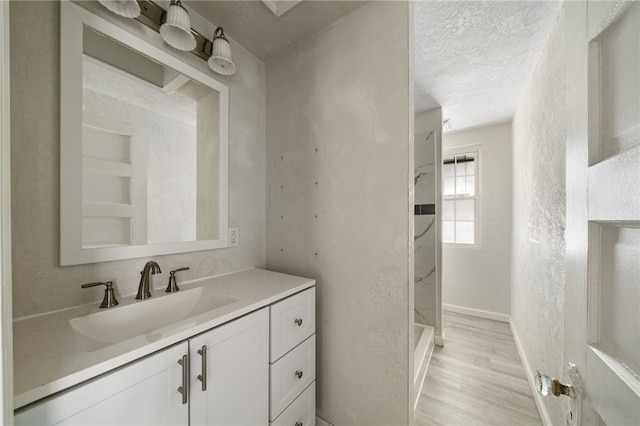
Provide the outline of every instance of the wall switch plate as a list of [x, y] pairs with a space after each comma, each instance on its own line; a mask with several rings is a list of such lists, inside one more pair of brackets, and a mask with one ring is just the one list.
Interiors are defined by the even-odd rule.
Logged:
[[230, 227], [229, 230], [229, 245], [230, 247], [234, 247], [239, 245], [239, 231], [238, 227]]

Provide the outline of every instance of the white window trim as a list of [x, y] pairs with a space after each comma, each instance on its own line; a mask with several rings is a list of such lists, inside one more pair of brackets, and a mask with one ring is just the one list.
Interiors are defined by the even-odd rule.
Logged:
[[[482, 181], [482, 144], [474, 144], [448, 148], [443, 148], [441, 166], [445, 157], [469, 153], [474, 153], [476, 156], [475, 164], [476, 206], [474, 226], [475, 236], [475, 244], [467, 244], [446, 242], [442, 242], [444, 248], [481, 249], [482, 245]], [[444, 204], [445, 197], [444, 192], [444, 177], [441, 182], [442, 188], [441, 204]], [[441, 216], [440, 221], [441, 230], [442, 229], [444, 220]]]

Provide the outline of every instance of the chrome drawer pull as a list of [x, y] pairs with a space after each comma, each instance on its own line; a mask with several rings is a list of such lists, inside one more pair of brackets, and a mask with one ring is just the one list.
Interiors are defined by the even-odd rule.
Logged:
[[201, 381], [202, 383], [202, 391], [206, 391], [207, 387], [207, 346], [203, 345], [201, 349], [196, 352], [200, 355], [201, 355], [202, 359], [202, 374], [197, 376], [197, 379]]
[[182, 366], [182, 386], [179, 387], [178, 390], [182, 395], [182, 404], [184, 405], [188, 403], [189, 385], [189, 359], [188, 355], [183, 355], [182, 359], [178, 360], [178, 364]]
[[294, 320], [295, 324], [298, 324], [296, 325], [301, 326], [303, 322], [303, 320], [301, 319], [296, 319]]
[[303, 375], [303, 372], [299, 370], [295, 372], [295, 376], [296, 375], [298, 379], [301, 379]]

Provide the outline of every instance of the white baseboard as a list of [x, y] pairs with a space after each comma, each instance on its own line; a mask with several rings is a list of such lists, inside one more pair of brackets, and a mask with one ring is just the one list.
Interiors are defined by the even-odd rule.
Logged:
[[421, 329], [419, 338], [414, 350], [414, 411], [416, 408], [422, 389], [431, 357], [433, 353], [434, 345], [434, 329], [433, 327], [415, 323], [414, 327]]
[[414, 385], [416, 392], [414, 396], [414, 405], [413, 409], [416, 410], [417, 406], [424, 384], [428, 370], [428, 367], [434, 351], [435, 345], [434, 340], [429, 346], [427, 350], [426, 357], [418, 375], [419, 376], [417, 386]]
[[504, 314], [494, 312], [471, 308], [454, 305], [447, 304], [443, 304], [443, 309], [447, 311], [469, 315], [487, 319], [495, 320], [508, 323], [510, 322], [510, 315]]
[[542, 398], [544, 398], [537, 391], [534, 384], [533, 370], [531, 368], [523, 348], [513, 321], [509, 317], [509, 322], [510, 326], [520, 358], [524, 368], [528, 383], [541, 419], [545, 426], [553, 426], [548, 412]]
[[333, 426], [333, 425], [320, 417], [316, 415], [316, 421], [315, 426]]
[[416, 323], [413, 327], [418, 327], [421, 329], [420, 336], [415, 344], [414, 355], [414, 385], [417, 384], [421, 368], [423, 366], [427, 356], [428, 348], [433, 342], [434, 331], [433, 327]]

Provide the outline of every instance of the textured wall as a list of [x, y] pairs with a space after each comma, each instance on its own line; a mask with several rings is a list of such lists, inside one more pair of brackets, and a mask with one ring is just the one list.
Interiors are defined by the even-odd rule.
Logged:
[[[511, 317], [527, 358], [532, 369], [540, 369], [555, 377], [563, 377], [563, 362], [565, 283], [565, 147], [566, 119], [565, 96], [565, 41], [561, 15], [542, 53], [513, 121], [513, 214], [511, 290]], [[564, 401], [559, 398], [544, 398], [553, 424], [564, 424]]]
[[318, 285], [317, 414], [333, 424], [407, 424], [411, 414], [409, 410], [409, 324], [412, 319], [411, 294], [413, 283], [410, 261], [413, 215], [409, 210], [413, 171], [410, 167], [412, 131], [410, 127], [409, 36], [409, 6], [404, 2], [373, 2], [360, 8], [331, 27], [291, 48], [267, 64], [267, 175], [268, 201], [267, 266], [271, 269], [316, 278]]
[[455, 247], [450, 245], [443, 247], [443, 303], [452, 305], [504, 314], [510, 314], [511, 211], [512, 189], [511, 124], [505, 124], [459, 133], [443, 135], [443, 150], [470, 145], [481, 145], [481, 174], [480, 219], [480, 247]]
[[[101, 300], [102, 293], [99, 289], [81, 290], [80, 283], [99, 280], [113, 280], [119, 294], [133, 293], [137, 287], [141, 269], [147, 258], [82, 265], [59, 267], [59, 6], [57, 2], [11, 2], [11, 50], [12, 222], [13, 296], [14, 316], [19, 317]], [[192, 269], [182, 275], [183, 279], [199, 277], [257, 266], [265, 266], [265, 189], [263, 184], [265, 173], [265, 114], [264, 63], [235, 43], [233, 52], [238, 71], [234, 76], [220, 78], [230, 89], [229, 219], [229, 225], [240, 227], [240, 246], [233, 248], [155, 257], [165, 273], [153, 277], [153, 286], [166, 286], [169, 269], [189, 265]]]
[[[414, 248], [415, 322], [432, 326], [436, 331], [436, 336], [441, 336], [441, 298], [438, 283], [441, 272], [438, 268], [438, 256], [439, 240], [438, 231], [440, 223], [436, 214], [414, 215]], [[414, 143], [415, 149], [414, 204], [435, 204], [438, 208], [440, 195], [438, 190], [439, 183], [437, 171], [441, 168], [440, 163], [436, 161], [436, 151], [440, 151], [442, 143], [442, 110], [439, 108], [416, 115], [414, 127], [415, 134]]]

